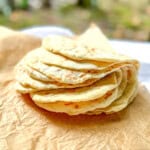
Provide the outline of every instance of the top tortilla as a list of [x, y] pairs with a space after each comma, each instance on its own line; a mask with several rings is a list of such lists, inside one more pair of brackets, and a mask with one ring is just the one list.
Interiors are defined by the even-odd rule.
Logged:
[[[105, 37], [101, 31], [96, 26], [92, 26], [92, 27], [88, 29], [89, 30], [79, 37], [77, 41], [66, 37], [60, 36], [50, 36], [44, 39], [42, 43], [42, 46], [46, 49], [53, 53], [59, 54], [67, 57], [71, 59], [78, 60], [84, 60], [103, 61], [107, 62], [122, 61], [135, 61], [130, 59], [132, 58], [119, 54], [114, 51], [108, 43]], [[93, 41], [96, 40], [96, 42]], [[96, 34], [96, 39], [95, 37]]]

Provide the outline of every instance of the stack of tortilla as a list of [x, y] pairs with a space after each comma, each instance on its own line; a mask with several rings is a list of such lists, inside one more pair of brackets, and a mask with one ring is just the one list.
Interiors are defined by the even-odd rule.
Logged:
[[24, 94], [28, 93], [31, 97], [35, 104], [36, 104], [40, 107], [50, 111], [66, 113], [70, 115], [87, 114], [99, 114], [104, 113], [108, 114], [110, 113], [117, 112], [125, 108], [128, 104], [132, 102], [135, 97], [137, 93], [137, 87], [138, 85], [137, 76], [139, 65], [138, 61], [117, 53], [113, 50], [108, 41], [99, 28], [94, 25], [92, 25], [86, 32], [74, 38], [70, 38], [61, 36], [49, 36], [44, 39], [41, 47], [31, 51], [18, 63], [15, 69], [16, 75], [16, 90]]

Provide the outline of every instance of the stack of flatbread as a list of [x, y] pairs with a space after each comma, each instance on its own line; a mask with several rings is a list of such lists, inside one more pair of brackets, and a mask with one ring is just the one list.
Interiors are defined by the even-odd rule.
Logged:
[[125, 108], [128, 104], [132, 102], [135, 97], [137, 93], [137, 85], [138, 87], [137, 74], [139, 66], [139, 62], [131, 58], [117, 53], [113, 50], [108, 41], [98, 27], [92, 25], [86, 32], [74, 38], [69, 38], [61, 36], [49, 36], [44, 39], [41, 47], [33, 50], [26, 55], [17, 65], [15, 68], [16, 76], [16, 87], [17, 91], [24, 93], [28, 93], [34, 102], [34, 103], [43, 108], [49, 111], [60, 112], [66, 113], [70, 115], [87, 114], [99, 114], [104, 113], [108, 114], [110, 113], [117, 112]]

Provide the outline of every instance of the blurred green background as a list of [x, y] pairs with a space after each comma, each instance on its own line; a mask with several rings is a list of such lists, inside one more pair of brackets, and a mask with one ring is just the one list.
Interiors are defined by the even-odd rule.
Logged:
[[0, 24], [15, 29], [19, 29], [26, 28], [31, 26], [46, 25], [55, 25], [67, 27], [74, 31], [74, 32], [79, 33], [87, 28], [92, 21], [98, 24], [102, 29], [107, 36], [111, 38], [125, 39], [145, 41], [150, 41], [150, 0], [0, 0]]

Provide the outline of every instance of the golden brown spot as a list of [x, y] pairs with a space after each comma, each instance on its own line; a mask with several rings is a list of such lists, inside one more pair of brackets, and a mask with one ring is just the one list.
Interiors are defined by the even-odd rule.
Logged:
[[72, 102], [68, 102], [68, 103], [63, 104], [67, 106], [69, 105], [72, 105], [73, 103]]
[[95, 51], [95, 48], [91, 48], [92, 51]]
[[79, 107], [80, 106], [76, 104], [74, 107], [74, 108], [78, 109]]
[[70, 87], [69, 91], [71, 92], [75, 92], [77, 90], [74, 88], [71, 89]]
[[128, 78], [132, 77], [131, 76], [131, 71], [129, 70], [127, 70]]
[[98, 73], [100, 71], [94, 70], [89, 70], [86, 72], [91, 73]]
[[107, 93], [106, 94], [104, 97], [106, 99], [112, 95], [112, 91]]

